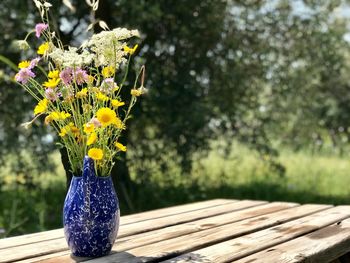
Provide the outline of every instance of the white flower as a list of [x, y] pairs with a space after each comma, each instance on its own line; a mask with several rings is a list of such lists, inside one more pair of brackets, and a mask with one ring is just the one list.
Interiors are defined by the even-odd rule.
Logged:
[[139, 32], [136, 30], [130, 30], [123, 28], [117, 28], [110, 31], [103, 31], [97, 34], [94, 34], [88, 42], [84, 43], [84, 45], [90, 48], [95, 54], [94, 62], [96, 66], [112, 66], [117, 69], [121, 63], [126, 62], [125, 55], [126, 55], [123, 49], [124, 44], [122, 41], [129, 38], [135, 36], [139, 37]]
[[89, 64], [93, 61], [94, 55], [90, 53], [86, 50], [80, 53], [78, 53], [78, 49], [75, 47], [69, 47], [69, 50], [64, 50], [57, 48], [54, 49], [49, 55], [49, 56], [56, 64], [61, 66], [64, 67], [81, 67]]

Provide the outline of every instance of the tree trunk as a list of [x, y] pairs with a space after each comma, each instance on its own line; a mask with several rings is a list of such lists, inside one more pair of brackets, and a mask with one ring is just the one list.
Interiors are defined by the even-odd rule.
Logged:
[[66, 185], [67, 191], [68, 191], [73, 175], [71, 171], [71, 165], [70, 165], [67, 151], [66, 147], [62, 147], [64, 148], [60, 148], [61, 158], [62, 163], [66, 173]]

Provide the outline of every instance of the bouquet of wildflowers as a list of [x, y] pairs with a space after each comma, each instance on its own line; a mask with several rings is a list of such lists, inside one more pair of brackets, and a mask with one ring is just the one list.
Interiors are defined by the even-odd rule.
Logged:
[[[34, 108], [34, 118], [26, 124], [28, 126], [42, 115], [45, 125], [51, 125], [57, 132], [64, 147], [66, 147], [73, 174], [80, 174], [83, 164], [85, 154], [95, 160], [96, 175], [105, 176], [109, 175], [113, 165], [113, 160], [120, 151], [126, 151], [126, 146], [120, 143], [119, 139], [126, 127], [126, 121], [130, 116], [130, 112], [137, 99], [145, 90], [143, 86], [144, 74], [144, 67], [141, 67], [140, 71], [136, 78], [133, 88], [129, 88], [130, 97], [127, 104], [120, 95], [127, 75], [130, 58], [137, 48], [137, 44], [132, 48], [127, 45], [126, 41], [131, 38], [140, 36], [138, 31], [119, 28], [104, 31], [93, 35], [78, 48], [69, 46], [65, 47], [55, 33], [51, 30], [48, 18], [48, 12], [51, 5], [46, 1], [33, 0], [40, 12], [42, 21], [35, 26], [35, 34], [39, 41], [37, 52], [37, 56], [30, 60], [21, 61], [18, 65], [19, 70], [15, 77], [16, 81], [21, 84], [30, 95], [37, 100], [37, 104]], [[120, 70], [121, 66], [125, 66], [125, 75], [119, 83], [116, 79], [116, 73]], [[27, 38], [30, 34], [24, 40], [20, 42], [24, 47], [28, 47]], [[44, 82], [39, 80], [40, 76], [45, 78]]]

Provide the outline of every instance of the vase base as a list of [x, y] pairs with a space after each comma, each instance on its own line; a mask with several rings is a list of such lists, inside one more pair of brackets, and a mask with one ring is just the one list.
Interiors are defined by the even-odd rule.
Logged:
[[74, 253], [71, 253], [70, 257], [76, 262], [80, 262], [88, 260], [95, 258], [101, 257], [110, 254], [110, 251], [106, 253], [101, 254], [103, 253], [96, 255], [90, 255]]

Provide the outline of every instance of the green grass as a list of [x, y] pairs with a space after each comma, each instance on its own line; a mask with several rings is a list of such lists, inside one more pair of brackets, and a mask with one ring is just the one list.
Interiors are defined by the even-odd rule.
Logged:
[[[134, 210], [127, 209], [124, 200], [120, 199], [122, 214], [124, 214], [200, 200], [215, 198], [255, 199], [274, 201], [289, 201], [303, 203], [317, 203], [350, 204], [350, 177], [348, 171], [350, 171], [350, 162], [345, 158], [329, 154], [319, 154], [313, 155], [305, 151], [296, 153], [286, 149], [281, 151], [279, 160], [286, 168], [286, 174], [282, 177], [272, 172], [257, 154], [239, 145], [235, 145], [231, 154], [227, 155], [218, 149], [211, 152], [209, 156], [195, 163], [191, 175], [181, 175], [179, 168], [173, 165], [167, 174], [161, 174], [157, 171], [155, 163], [150, 169], [155, 172], [147, 183], [135, 184], [135, 190], [131, 194]], [[65, 177], [63, 169], [56, 153], [57, 169], [51, 173], [37, 175], [35, 181], [36, 187], [26, 188], [22, 185], [23, 181], [20, 175], [9, 175], [8, 171], [0, 174], [0, 178], [8, 182], [2, 189], [0, 193], [0, 227], [6, 231], [3, 235], [7, 236], [40, 231], [61, 227], [62, 207], [65, 195]], [[137, 175], [133, 172], [132, 177], [137, 179]]]

